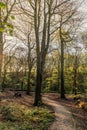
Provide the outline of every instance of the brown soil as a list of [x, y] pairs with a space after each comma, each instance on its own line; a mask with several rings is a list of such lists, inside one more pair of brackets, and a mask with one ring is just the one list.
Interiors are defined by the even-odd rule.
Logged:
[[7, 100], [9, 105], [10, 101], [11, 102], [15, 103], [14, 102], [17, 104], [24, 105], [28, 107], [32, 107], [33, 105], [33, 97], [31, 96], [26, 95], [24, 92], [18, 92], [21, 93], [21, 97], [17, 97], [17, 99], [14, 95], [15, 92], [11, 91], [5, 91], [7, 92], [0, 93], [0, 103], [2, 103], [2, 100]]

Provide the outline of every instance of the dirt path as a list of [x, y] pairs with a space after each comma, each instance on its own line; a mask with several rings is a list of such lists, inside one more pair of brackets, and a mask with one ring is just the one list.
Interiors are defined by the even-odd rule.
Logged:
[[48, 130], [78, 130], [75, 128], [75, 124], [71, 113], [68, 109], [69, 108], [65, 108], [67, 107], [61, 105], [61, 104], [56, 101], [51, 100], [46, 97], [43, 98], [45, 102], [46, 103], [52, 107], [55, 112], [56, 119], [54, 123], [52, 124]]

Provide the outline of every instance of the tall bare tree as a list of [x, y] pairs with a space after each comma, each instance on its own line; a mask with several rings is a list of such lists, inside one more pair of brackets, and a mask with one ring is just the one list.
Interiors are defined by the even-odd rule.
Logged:
[[[21, 8], [26, 15], [29, 16], [29, 22], [31, 18], [31, 22], [32, 21], [35, 34], [33, 34], [33, 37], [35, 37], [36, 46], [37, 64], [37, 68], [36, 85], [35, 98], [34, 105], [37, 106], [42, 103], [41, 95], [41, 91], [43, 76], [44, 67], [45, 63], [46, 56], [48, 52], [49, 48], [49, 44], [51, 44], [56, 31], [59, 29], [61, 34], [60, 33], [61, 44], [63, 48], [61, 48], [62, 56], [61, 60], [63, 61], [61, 63], [65, 62], [64, 61], [63, 46], [65, 41], [64, 40], [63, 35], [64, 37], [64, 33], [62, 36], [62, 31], [65, 25], [67, 29], [67, 26], [68, 22], [74, 14], [76, 10], [76, 8], [72, 5], [74, 5], [73, 1], [67, 0], [63, 0], [59, 1], [55, 0], [42, 0], [22, 1], [20, 0], [20, 2]], [[61, 85], [64, 89], [63, 85], [63, 77], [61, 77]], [[64, 64], [61, 65], [62, 69], [63, 69]], [[64, 97], [64, 95], [60, 96], [63, 97]], [[63, 70], [61, 73], [63, 74]], [[63, 89], [60, 91], [64, 91]], [[60, 19], [63, 18], [62, 20]], [[61, 16], [62, 14], [62, 18]]]

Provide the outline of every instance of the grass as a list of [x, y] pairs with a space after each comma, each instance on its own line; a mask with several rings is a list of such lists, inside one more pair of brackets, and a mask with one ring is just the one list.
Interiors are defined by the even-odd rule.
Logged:
[[44, 108], [38, 107], [40, 108], [36, 107], [29, 107], [29, 108], [24, 105], [18, 104], [15, 103], [17, 102], [11, 102], [7, 103], [9, 102], [5, 99], [6, 100], [2, 100], [0, 106], [0, 130], [47, 130], [47, 129], [52, 121], [54, 120], [54, 114], [53, 116], [51, 112], [50, 114], [50, 112], [45, 106]]

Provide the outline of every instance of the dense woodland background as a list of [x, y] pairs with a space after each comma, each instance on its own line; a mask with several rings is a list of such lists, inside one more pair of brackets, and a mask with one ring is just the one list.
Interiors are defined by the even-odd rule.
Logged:
[[21, 90], [26, 91], [27, 94], [30, 94], [31, 90], [35, 92], [35, 99], [34, 103], [36, 106], [42, 102], [41, 97], [41, 92], [53, 92], [60, 93], [61, 98], [65, 98], [65, 93], [72, 94], [78, 94], [78, 93], [86, 95], [87, 93], [87, 21], [86, 14], [87, 16], [86, 5], [86, 1], [82, 0], [76, 1], [78, 0], [36, 0], [0, 0], [0, 88], [2, 92], [7, 88], [11, 90]]

